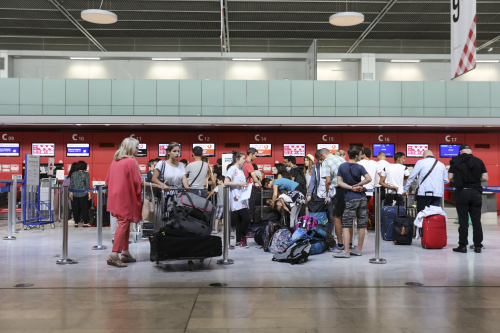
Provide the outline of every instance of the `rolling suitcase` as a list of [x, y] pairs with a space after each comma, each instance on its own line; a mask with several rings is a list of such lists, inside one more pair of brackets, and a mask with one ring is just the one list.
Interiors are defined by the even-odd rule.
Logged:
[[[405, 212], [401, 213], [400, 207], [398, 205], [398, 213], [394, 216], [393, 220], [392, 233], [393, 241], [395, 245], [411, 245], [413, 236], [414, 228], [414, 222], [413, 224], [415, 218], [411, 216], [408, 212], [408, 207], [406, 207]], [[409, 203], [407, 198], [405, 201], [405, 207]], [[417, 210], [412, 208], [412, 212]]]
[[381, 228], [382, 238], [387, 241], [393, 241], [393, 222], [395, 215], [400, 214], [406, 214], [406, 210], [404, 207], [396, 206], [384, 206], [382, 209], [381, 224]]
[[[423, 248], [430, 249], [440, 249], [446, 247], [447, 241], [446, 218], [442, 215], [431, 215], [423, 219], [422, 228], [419, 230], [421, 238], [421, 243]], [[433, 193], [428, 191], [424, 194]]]
[[160, 229], [160, 231], [155, 233], [149, 237], [151, 249], [150, 256], [151, 261], [159, 261], [175, 259], [190, 258], [202, 258], [217, 257], [222, 255], [222, 241], [220, 237], [216, 236], [200, 236], [187, 232], [173, 229], [165, 227]]
[[[417, 214], [417, 208], [415, 207], [406, 207], [406, 214], [414, 219], [413, 220], [413, 222], [416, 218]], [[415, 238], [416, 236], [416, 227], [417, 226], [413, 225], [412, 237]]]

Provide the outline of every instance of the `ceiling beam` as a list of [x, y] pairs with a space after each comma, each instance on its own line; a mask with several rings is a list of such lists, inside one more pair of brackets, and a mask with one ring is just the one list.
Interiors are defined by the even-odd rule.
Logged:
[[103, 52], [107, 52], [107, 50], [88, 32], [61, 4], [59, 4], [57, 0], [47, 0], [51, 3], [78, 29], [98, 48]]
[[365, 38], [372, 30], [380, 20], [381, 20], [397, 1], [398, 0], [389, 0], [389, 1], [386, 5], [377, 16], [370, 24], [365, 30], [358, 38], [354, 44], [352, 45], [346, 53], [352, 53], [355, 49]]
[[478, 47], [477, 48], [476, 50], [478, 51], [489, 46], [494, 43], [498, 41], [500, 41], [500, 36], [498, 36], [494, 38]]
[[228, 0], [221, 0], [221, 4], [222, 8], [221, 9], [222, 13], [221, 18], [222, 22], [221, 25], [223, 29], [222, 33], [221, 38], [223, 38], [223, 48], [221, 49], [221, 53], [226, 51], [226, 53], [230, 52], [229, 28], [228, 21], [229, 23], [228, 16]]

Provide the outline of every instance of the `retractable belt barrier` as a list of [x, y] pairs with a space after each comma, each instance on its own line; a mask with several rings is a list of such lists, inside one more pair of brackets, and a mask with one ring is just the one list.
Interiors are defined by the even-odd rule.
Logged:
[[14, 228], [15, 230], [16, 217], [17, 187], [17, 183], [23, 184], [24, 182], [23, 180], [13, 179], [0, 179], [0, 183], [12, 184], [9, 186], [0, 187], [0, 193], [8, 192], [8, 212], [7, 216], [8, 230], [8, 236], [4, 237], [3, 240], [16, 240], [16, 237], [12, 235]]
[[[500, 186], [482, 186], [482, 189], [485, 191], [495, 193], [500, 193]], [[454, 187], [445, 187], [444, 189], [447, 190], [454, 191], [457, 189]]]

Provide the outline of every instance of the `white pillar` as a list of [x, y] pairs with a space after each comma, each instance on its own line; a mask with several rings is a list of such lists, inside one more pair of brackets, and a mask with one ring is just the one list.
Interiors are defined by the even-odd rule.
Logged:
[[375, 54], [371, 53], [371, 54], [364, 53], [361, 55], [360, 70], [359, 72], [360, 74], [359, 80], [376, 80], [375, 65]]
[[[0, 50], [0, 78], [7, 78], [9, 77], [8, 72], [9, 74], [9, 64], [8, 51], [4, 50]], [[2, 59], [3, 61], [3, 67], [2, 64]]]

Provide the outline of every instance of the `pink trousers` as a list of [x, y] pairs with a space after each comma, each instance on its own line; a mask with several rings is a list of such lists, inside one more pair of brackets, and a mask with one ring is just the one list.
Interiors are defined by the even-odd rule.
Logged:
[[117, 220], [118, 226], [116, 230], [114, 240], [113, 247], [112, 251], [115, 252], [120, 253], [123, 251], [128, 251], [129, 247], [130, 224], [131, 222], [125, 219], [121, 216], [117, 215]]

